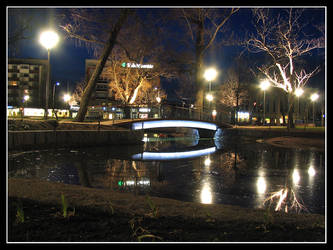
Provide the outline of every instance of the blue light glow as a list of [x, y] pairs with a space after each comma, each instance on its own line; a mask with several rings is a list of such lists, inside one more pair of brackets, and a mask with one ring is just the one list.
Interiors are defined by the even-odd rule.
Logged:
[[217, 130], [217, 125], [211, 123], [199, 121], [195, 121], [175, 120], [155, 120], [157, 121], [152, 121], [134, 122], [132, 125], [132, 129], [135, 130], [143, 129], [158, 128], [181, 127], [192, 128], [198, 128], [212, 130]]
[[183, 152], [145, 152], [133, 155], [131, 159], [138, 160], [173, 160], [184, 159], [188, 158], [197, 157], [213, 153], [216, 151], [216, 147], [212, 147], [210, 148], [209, 148], [198, 150]]

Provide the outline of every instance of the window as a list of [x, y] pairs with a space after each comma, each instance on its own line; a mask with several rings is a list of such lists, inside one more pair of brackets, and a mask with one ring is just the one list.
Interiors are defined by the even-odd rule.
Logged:
[[16, 81], [9, 81], [9, 86], [17, 86], [18, 84], [18, 82]]

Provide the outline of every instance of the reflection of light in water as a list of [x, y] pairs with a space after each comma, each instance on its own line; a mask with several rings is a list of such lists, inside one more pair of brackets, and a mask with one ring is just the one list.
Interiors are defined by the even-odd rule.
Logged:
[[311, 177], [315, 176], [316, 172], [314, 168], [312, 167], [314, 166], [310, 166], [308, 170], [308, 173], [310, 177]]
[[300, 179], [300, 175], [298, 170], [296, 168], [293, 172], [292, 179], [293, 179], [293, 183], [296, 185], [299, 183]]
[[197, 157], [212, 153], [216, 151], [216, 147], [210, 147], [212, 148], [201, 149], [203, 150], [198, 150], [183, 152], [144, 152], [141, 154], [136, 154], [132, 156], [132, 159], [151, 160], [169, 160], [182, 159], [194, 157]]
[[205, 183], [201, 191], [201, 203], [206, 204], [212, 204], [212, 194], [211, 189], [208, 183]]
[[205, 159], [204, 164], [206, 166], [210, 166], [211, 162], [210, 158], [209, 157]]
[[266, 181], [264, 177], [259, 177], [257, 183], [257, 190], [258, 194], [264, 194], [266, 190]]
[[293, 189], [283, 188], [276, 192], [274, 192], [264, 201], [264, 205], [269, 200], [271, 204], [274, 203], [274, 199], [278, 199], [275, 207], [275, 211], [282, 211], [284, 210], [287, 214], [289, 210], [293, 209], [296, 211], [307, 210], [307, 209], [297, 198], [295, 193]]
[[135, 181], [134, 180], [130, 180], [125, 182], [127, 186], [131, 186], [135, 184]]
[[134, 186], [135, 184], [140, 185], [149, 186], [150, 184], [150, 180], [147, 178], [143, 178], [139, 180], [134, 181], [136, 180], [128, 180], [123, 183], [127, 186]]

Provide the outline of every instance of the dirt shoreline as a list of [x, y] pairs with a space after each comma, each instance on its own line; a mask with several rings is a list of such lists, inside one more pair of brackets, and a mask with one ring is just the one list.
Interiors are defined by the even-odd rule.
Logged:
[[[120, 193], [110, 190], [90, 188], [80, 186], [29, 179], [8, 178], [9, 198], [9, 225], [8, 238], [9, 242], [23, 242], [27, 241], [40, 242], [82, 242], [86, 241], [99, 242], [122, 242], [145, 241], [172, 242], [325, 242], [325, 216], [316, 214], [290, 214], [259, 209], [249, 209], [236, 206], [213, 204], [203, 204], [156, 197], [150, 197], [128, 193]], [[62, 193], [68, 204], [68, 215], [65, 219], [62, 214], [62, 206], [61, 197]], [[25, 221], [20, 223], [16, 217], [19, 206], [23, 209]]]
[[313, 138], [296, 137], [290, 136], [282, 136], [280, 137], [276, 137], [263, 140], [263, 142], [270, 144], [274, 146], [287, 148], [308, 149], [318, 151], [325, 151], [325, 139]]

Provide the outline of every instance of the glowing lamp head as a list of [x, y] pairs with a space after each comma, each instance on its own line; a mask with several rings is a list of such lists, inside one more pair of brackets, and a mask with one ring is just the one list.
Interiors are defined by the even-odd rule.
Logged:
[[71, 98], [69, 94], [65, 94], [63, 98], [65, 102], [68, 102]]
[[303, 89], [299, 88], [298, 87], [295, 91], [295, 95], [298, 97], [302, 95], [304, 93]]
[[260, 87], [261, 89], [265, 91], [266, 90], [269, 88], [270, 84], [268, 80], [265, 80], [261, 82]]
[[30, 95], [26, 95], [23, 97], [24, 101], [28, 101], [30, 97], [28, 96]]
[[58, 42], [59, 38], [57, 34], [55, 32], [51, 31], [45, 31], [47, 32], [43, 32], [40, 36], [40, 40], [39, 40], [42, 45], [48, 50], [54, 47]]
[[312, 99], [310, 100], [314, 102], [315, 101], [319, 98], [319, 95], [316, 93], [315, 93], [313, 94], [312, 94], [310, 98]]
[[207, 69], [204, 74], [204, 78], [208, 81], [211, 81], [215, 79], [217, 75], [217, 71], [213, 68], [209, 68], [211, 69]]
[[209, 94], [208, 95], [207, 93], [206, 98], [208, 101], [212, 101], [213, 99], [213, 95]]
[[161, 98], [159, 97], [157, 97], [156, 100], [159, 104], [161, 102]]

